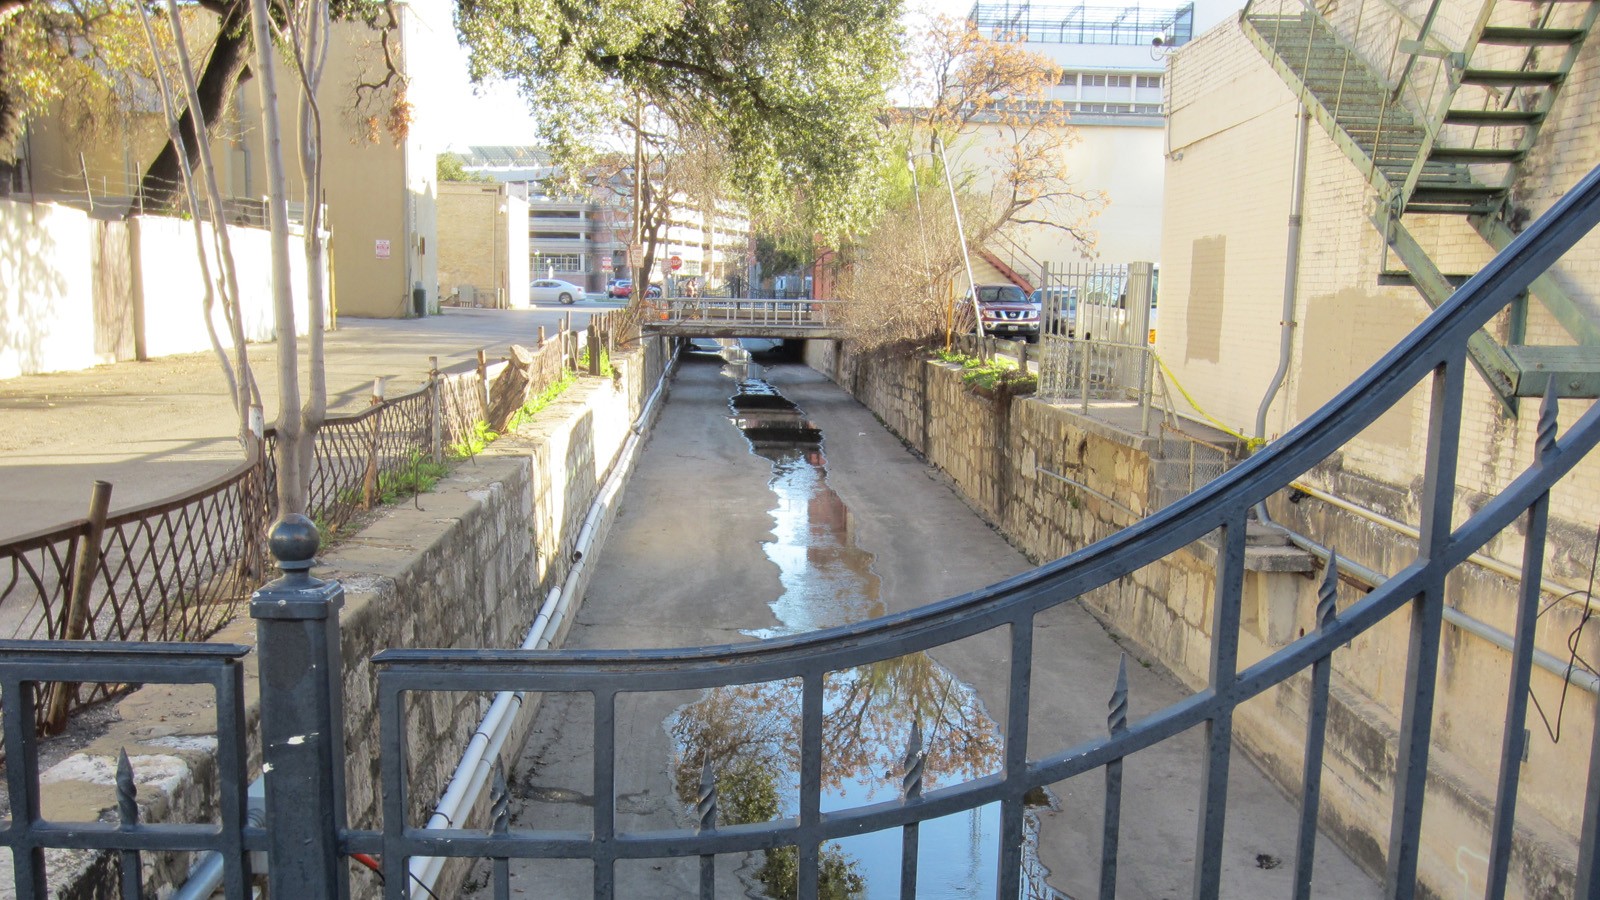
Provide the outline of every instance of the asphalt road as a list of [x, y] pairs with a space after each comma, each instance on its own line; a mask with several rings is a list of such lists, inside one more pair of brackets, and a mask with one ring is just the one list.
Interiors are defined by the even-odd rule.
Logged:
[[[630, 648], [730, 644], [781, 624], [772, 603], [797, 587], [783, 580], [785, 554], [821, 557], [835, 552], [821, 543], [808, 550], [773, 548], [795, 537], [775, 532], [785, 500], [773, 494], [773, 469], [728, 421], [733, 382], [712, 363], [684, 364], [629, 484], [566, 645], [583, 648]], [[843, 524], [852, 545], [871, 555], [882, 611], [901, 611], [1001, 580], [1031, 566], [961, 500], [938, 474], [916, 458], [864, 408], [813, 370], [794, 364], [769, 369], [767, 378], [823, 431], [827, 482], [849, 512], [841, 517], [812, 502], [802, 518]], [[1120, 897], [1156, 900], [1190, 894], [1203, 741], [1198, 729], [1131, 758], [1125, 772]], [[1029, 756], [1035, 758], [1105, 733], [1108, 699], [1124, 648], [1077, 604], [1067, 603], [1041, 615], [1036, 624]], [[585, 695], [546, 695], [512, 779], [512, 827], [589, 829], [593, 818], [592, 704]], [[675, 795], [668, 718], [703, 693], [622, 693], [617, 708], [618, 826], [627, 831], [691, 827], [693, 811]], [[1240, 755], [1234, 759], [1224, 864], [1224, 897], [1288, 896], [1295, 839], [1296, 810]], [[1054, 787], [1055, 808], [1042, 810], [1041, 860], [1055, 874], [1052, 885], [1074, 897], [1096, 896], [1102, 788], [1097, 772]], [[933, 659], [975, 691], [991, 720], [1005, 722], [1008, 642], [1002, 628], [932, 652]], [[696, 897], [697, 861], [644, 860], [617, 865], [618, 897]], [[590, 896], [590, 869], [587, 862], [514, 863], [512, 892], [562, 899]], [[1345, 855], [1323, 839], [1317, 854], [1317, 896], [1367, 899], [1381, 892]], [[1186, 695], [1181, 685], [1158, 669], [1140, 667], [1133, 651], [1129, 668], [1131, 722]], [[756, 865], [748, 856], [718, 857], [717, 897], [745, 896]], [[977, 897], [961, 885], [947, 885], [932, 896]], [[941, 851], [922, 838], [925, 872]], [[869, 897], [898, 896], [892, 883], [870, 887]], [[485, 883], [488, 869], [481, 864], [475, 882]]]
[[[0, 541], [42, 529], [85, 515], [93, 481], [112, 482], [112, 512], [172, 496], [230, 469], [243, 457], [234, 436], [238, 425], [220, 368], [212, 353], [200, 353], [100, 366], [85, 371], [0, 379]], [[374, 377], [387, 376], [387, 394], [394, 397], [426, 382], [429, 356], [439, 356], [441, 369], [471, 368], [481, 348], [493, 359], [504, 356], [510, 343], [534, 344], [541, 324], [552, 334], [564, 315], [571, 314], [573, 327], [582, 329], [593, 312], [621, 308], [618, 302], [584, 300], [571, 306], [552, 305], [526, 310], [445, 309], [441, 315], [405, 320], [343, 318], [327, 336], [326, 367], [330, 410], [357, 410], [367, 405]], [[254, 344], [248, 350], [271, 423], [277, 416], [276, 344]]]

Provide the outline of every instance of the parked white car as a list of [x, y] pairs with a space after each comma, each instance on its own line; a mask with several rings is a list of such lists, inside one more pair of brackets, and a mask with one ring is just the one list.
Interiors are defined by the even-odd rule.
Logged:
[[569, 282], [557, 279], [535, 279], [530, 284], [530, 300], [534, 303], [549, 302], [553, 301], [569, 305], [585, 297], [585, 289]]

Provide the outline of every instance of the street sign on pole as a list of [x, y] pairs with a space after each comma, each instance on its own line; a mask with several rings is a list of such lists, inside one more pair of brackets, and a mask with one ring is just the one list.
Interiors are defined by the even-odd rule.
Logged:
[[628, 265], [633, 268], [637, 269], [643, 265], [644, 255], [644, 249], [642, 243], [629, 243], [627, 254]]
[[600, 256], [600, 271], [608, 273], [613, 270], [613, 259], [609, 256]]
[[679, 270], [683, 265], [683, 261], [681, 257], [676, 255], [670, 256], [669, 263], [670, 269], [675, 272]]

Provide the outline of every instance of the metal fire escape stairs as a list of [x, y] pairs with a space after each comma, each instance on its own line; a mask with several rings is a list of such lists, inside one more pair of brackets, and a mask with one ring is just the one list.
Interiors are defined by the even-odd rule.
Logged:
[[[1253, 0], [1241, 17], [1243, 31], [1378, 194], [1371, 219], [1405, 269], [1402, 275], [1436, 309], [1465, 277], [1446, 275], [1406, 226], [1421, 216], [1462, 216], [1497, 253], [1515, 236], [1517, 211], [1510, 200], [1511, 187], [1600, 13], [1600, 0], [1497, 0], [1486, 0], [1459, 51], [1448, 47], [1432, 34], [1441, 4], [1434, 0], [1414, 40], [1382, 36], [1392, 42], [1391, 78], [1380, 72], [1312, 5], [1298, 0]], [[1513, 305], [1501, 341], [1481, 329], [1468, 344], [1469, 357], [1508, 410], [1515, 414], [1517, 398], [1541, 396], [1552, 377], [1561, 396], [1600, 397], [1600, 330], [1548, 274], [1533, 282], [1530, 292], [1569, 334], [1572, 346], [1526, 343], [1526, 300]], [[1363, 11], [1355, 19], [1354, 33], [1359, 43]]]

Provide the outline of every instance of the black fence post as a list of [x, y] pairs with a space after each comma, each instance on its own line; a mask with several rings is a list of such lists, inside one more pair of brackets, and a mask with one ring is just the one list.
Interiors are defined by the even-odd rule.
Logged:
[[343, 602], [343, 588], [336, 582], [324, 582], [309, 575], [320, 540], [316, 526], [304, 516], [291, 514], [274, 524], [268, 544], [284, 575], [253, 593], [250, 615], [257, 620], [266, 817], [269, 836], [269, 887], [271, 896], [311, 900], [338, 900], [348, 896], [347, 871], [339, 855], [338, 840], [344, 821], [344, 758], [338, 612]]

